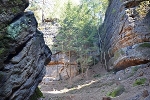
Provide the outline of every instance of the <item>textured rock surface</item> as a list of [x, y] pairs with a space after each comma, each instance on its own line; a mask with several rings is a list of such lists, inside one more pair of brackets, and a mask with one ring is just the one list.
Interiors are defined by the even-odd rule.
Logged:
[[150, 62], [150, 11], [149, 0], [110, 0], [110, 1], [106, 14], [106, 16], [104, 24], [100, 27], [100, 31], [102, 42], [101, 47], [102, 51], [102, 55], [103, 61], [107, 67], [108, 70], [112, 68], [118, 69], [117, 70], [126, 68], [131, 66], [143, 64]]
[[1, 23], [0, 28], [6, 28], [4, 27], [8, 25], [8, 23], [10, 23], [14, 18], [15, 17], [19, 15], [24, 11], [27, 6], [28, 8], [29, 3], [28, 0], [10, 0], [12, 1], [6, 0], [1, 0], [0, 3], [0, 25]]
[[73, 52], [71, 52], [70, 60], [70, 64], [68, 61], [69, 61], [69, 57], [67, 53], [58, 52], [54, 54], [51, 57], [51, 61], [46, 67], [46, 74], [43, 80], [44, 83], [47, 83], [53, 80], [60, 80], [67, 79], [71, 77], [75, 77], [78, 73], [79, 68], [77, 67], [76, 58], [76, 54]]
[[45, 69], [44, 65], [47, 65], [50, 60], [51, 52], [44, 42], [43, 35], [40, 31], [37, 30], [37, 22], [32, 12], [24, 12], [24, 10], [28, 5], [28, 0], [2, 0], [0, 5], [0, 29], [1, 27], [0, 36], [0, 65], [1, 63], [0, 70], [0, 100], [28, 100], [30, 97], [34, 92], [36, 88], [41, 81], [45, 74]]

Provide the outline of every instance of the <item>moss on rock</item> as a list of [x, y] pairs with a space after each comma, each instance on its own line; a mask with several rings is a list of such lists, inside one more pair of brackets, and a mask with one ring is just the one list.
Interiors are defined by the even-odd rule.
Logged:
[[5, 49], [4, 48], [0, 48], [0, 55], [4, 53], [5, 51]]
[[150, 43], [147, 42], [140, 44], [139, 48], [140, 47], [145, 47], [150, 48]]
[[114, 59], [116, 60], [121, 56], [125, 54], [125, 52], [121, 49], [117, 51], [114, 53]]
[[43, 96], [43, 95], [39, 88], [37, 87], [34, 93], [30, 98], [30, 100], [37, 100], [38, 98], [42, 98]]
[[2, 80], [3, 76], [3, 75], [0, 71], [0, 82]]
[[145, 83], [147, 79], [145, 78], [141, 78], [136, 80], [135, 81], [133, 84], [133, 86], [141, 85], [145, 84]]
[[121, 95], [125, 90], [124, 85], [123, 87], [122, 85], [118, 87], [111, 92], [108, 93], [107, 96], [114, 97]]

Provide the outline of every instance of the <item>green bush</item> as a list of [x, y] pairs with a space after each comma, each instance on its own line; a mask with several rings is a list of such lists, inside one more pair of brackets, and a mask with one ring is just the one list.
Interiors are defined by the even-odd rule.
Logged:
[[43, 94], [38, 87], [37, 87], [34, 93], [30, 98], [30, 100], [37, 100], [39, 98], [43, 98]]
[[5, 49], [4, 48], [0, 48], [0, 54], [4, 53]]
[[101, 77], [101, 75], [99, 74], [97, 74], [93, 76], [94, 78], [99, 77]]
[[121, 95], [125, 90], [124, 86], [120, 86], [118, 87], [111, 92], [109, 92], [108, 91], [107, 96], [115, 97]]
[[142, 78], [135, 80], [135, 82], [133, 84], [133, 86], [141, 85], [145, 84], [146, 80], [146, 78]]

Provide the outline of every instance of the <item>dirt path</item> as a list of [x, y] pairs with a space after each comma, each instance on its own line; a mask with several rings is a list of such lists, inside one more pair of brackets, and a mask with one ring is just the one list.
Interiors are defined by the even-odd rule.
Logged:
[[[45, 99], [44, 97], [43, 100], [102, 100], [102, 98], [108, 96], [109, 93], [114, 90], [118, 87], [122, 86], [124, 89], [123, 93], [120, 95], [116, 97], [113, 97], [112, 100], [150, 100], [150, 66], [148, 67], [143, 67], [137, 67], [129, 68], [125, 71], [120, 71], [115, 74], [111, 73], [106, 73], [102, 75], [93, 70], [91, 71], [95, 73], [88, 72], [91, 74], [87, 80], [85, 77], [81, 77], [84, 75], [80, 75], [76, 77], [72, 80], [72, 84], [68, 84], [70, 83], [66, 80], [62, 81], [54, 81], [47, 84], [40, 84], [39, 86], [44, 95]], [[146, 81], [142, 84], [135, 86], [134, 85], [135, 81], [141, 79], [145, 79]], [[144, 91], [148, 91], [148, 95], [144, 96], [143, 96]]]

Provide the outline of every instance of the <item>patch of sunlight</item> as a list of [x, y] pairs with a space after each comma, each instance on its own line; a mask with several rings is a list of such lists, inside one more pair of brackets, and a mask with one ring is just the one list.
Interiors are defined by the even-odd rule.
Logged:
[[69, 92], [69, 91], [82, 89], [82, 88], [90, 85], [100, 80], [93, 80], [89, 82], [89, 83], [81, 85], [79, 85], [76, 87], [71, 88], [67, 89], [69, 88], [65, 88], [61, 90], [52, 89], [54, 90], [52, 91], [42, 91], [42, 93], [46, 93], [55, 94], [60, 94]]

